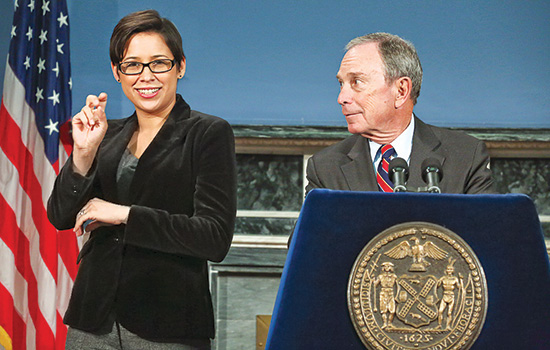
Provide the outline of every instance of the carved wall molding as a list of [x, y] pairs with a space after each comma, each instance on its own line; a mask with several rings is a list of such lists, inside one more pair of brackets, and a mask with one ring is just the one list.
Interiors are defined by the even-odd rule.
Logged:
[[496, 158], [550, 158], [550, 142], [544, 141], [485, 141], [491, 157]]
[[236, 153], [259, 154], [285, 154], [289, 155], [306, 154], [312, 154], [341, 140], [339, 139], [313, 139], [291, 138], [266, 138], [244, 137], [236, 137]]

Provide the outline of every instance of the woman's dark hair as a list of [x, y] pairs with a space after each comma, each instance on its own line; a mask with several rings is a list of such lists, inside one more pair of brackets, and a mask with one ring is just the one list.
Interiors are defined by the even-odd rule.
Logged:
[[182, 39], [176, 27], [170, 20], [161, 17], [157, 11], [153, 10], [145, 10], [129, 14], [121, 19], [116, 26], [113, 31], [110, 42], [110, 59], [113, 64], [117, 66], [121, 62], [128, 45], [129, 40], [136, 34], [144, 32], [152, 32], [160, 34], [163, 38], [166, 44], [172, 53], [178, 69], [180, 68], [181, 61], [185, 58], [182, 45]]

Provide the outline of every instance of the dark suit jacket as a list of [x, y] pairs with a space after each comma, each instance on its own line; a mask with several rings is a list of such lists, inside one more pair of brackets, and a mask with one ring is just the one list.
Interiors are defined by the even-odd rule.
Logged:
[[163, 126], [140, 159], [130, 188], [131, 200], [124, 204], [117, 196], [116, 171], [122, 155], [138, 124], [135, 113], [129, 118], [109, 121], [109, 127], [90, 172], [84, 178], [73, 172], [71, 158], [60, 173], [48, 203], [48, 218], [60, 230], [74, 227], [77, 213], [89, 199], [95, 197], [131, 206], [127, 224], [95, 229], [81, 251], [79, 269], [64, 322], [75, 328], [92, 332], [103, 324], [111, 311], [115, 310], [117, 319], [124, 327], [146, 339], [165, 341], [176, 341], [181, 339], [214, 337], [214, 324], [207, 270], [207, 260], [220, 261], [225, 257], [232, 240], [236, 210], [236, 174], [233, 132], [228, 123], [219, 118], [192, 111], [178, 94], [176, 105]]
[[[439, 185], [443, 193], [489, 193], [494, 192], [487, 150], [483, 142], [462, 132], [445, 129], [429, 125], [415, 117], [415, 125], [411, 156], [409, 164], [409, 179], [407, 185], [417, 188], [426, 186], [421, 175], [421, 166], [424, 159], [432, 157], [437, 159], [442, 163], [443, 177]], [[339, 190], [366, 191], [378, 191], [368, 140], [364, 137], [359, 135], [353, 135], [348, 138], [317, 153], [309, 159], [307, 167], [308, 191], [314, 188], [325, 188]]]

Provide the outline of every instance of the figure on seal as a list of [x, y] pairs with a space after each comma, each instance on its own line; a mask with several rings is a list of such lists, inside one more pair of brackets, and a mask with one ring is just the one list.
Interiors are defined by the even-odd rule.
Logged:
[[379, 298], [380, 310], [384, 323], [381, 328], [391, 327], [396, 309], [396, 305], [394, 295], [394, 286], [397, 280], [397, 276], [394, 272], [394, 264], [390, 262], [385, 262], [381, 264], [382, 266], [382, 272], [373, 280], [374, 298], [374, 311], [377, 312], [376, 303], [376, 288], [379, 283], [381, 286], [380, 296]]
[[440, 303], [438, 314], [438, 328], [441, 328], [443, 319], [443, 313], [447, 307], [447, 315], [446, 328], [444, 329], [450, 330], [451, 326], [452, 315], [455, 303], [455, 287], [463, 291], [463, 285], [462, 275], [460, 279], [454, 275], [454, 264], [456, 260], [449, 259], [449, 263], [446, 269], [446, 275], [440, 278], [438, 282], [437, 286], [442, 285], [443, 289], [443, 296]]

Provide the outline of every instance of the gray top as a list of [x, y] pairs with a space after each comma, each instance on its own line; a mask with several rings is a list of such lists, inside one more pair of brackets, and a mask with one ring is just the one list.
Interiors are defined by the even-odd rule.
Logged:
[[120, 162], [118, 166], [116, 177], [117, 183], [117, 189], [119, 197], [123, 203], [129, 203], [129, 192], [132, 181], [139, 159], [132, 154], [127, 147], [121, 158]]

